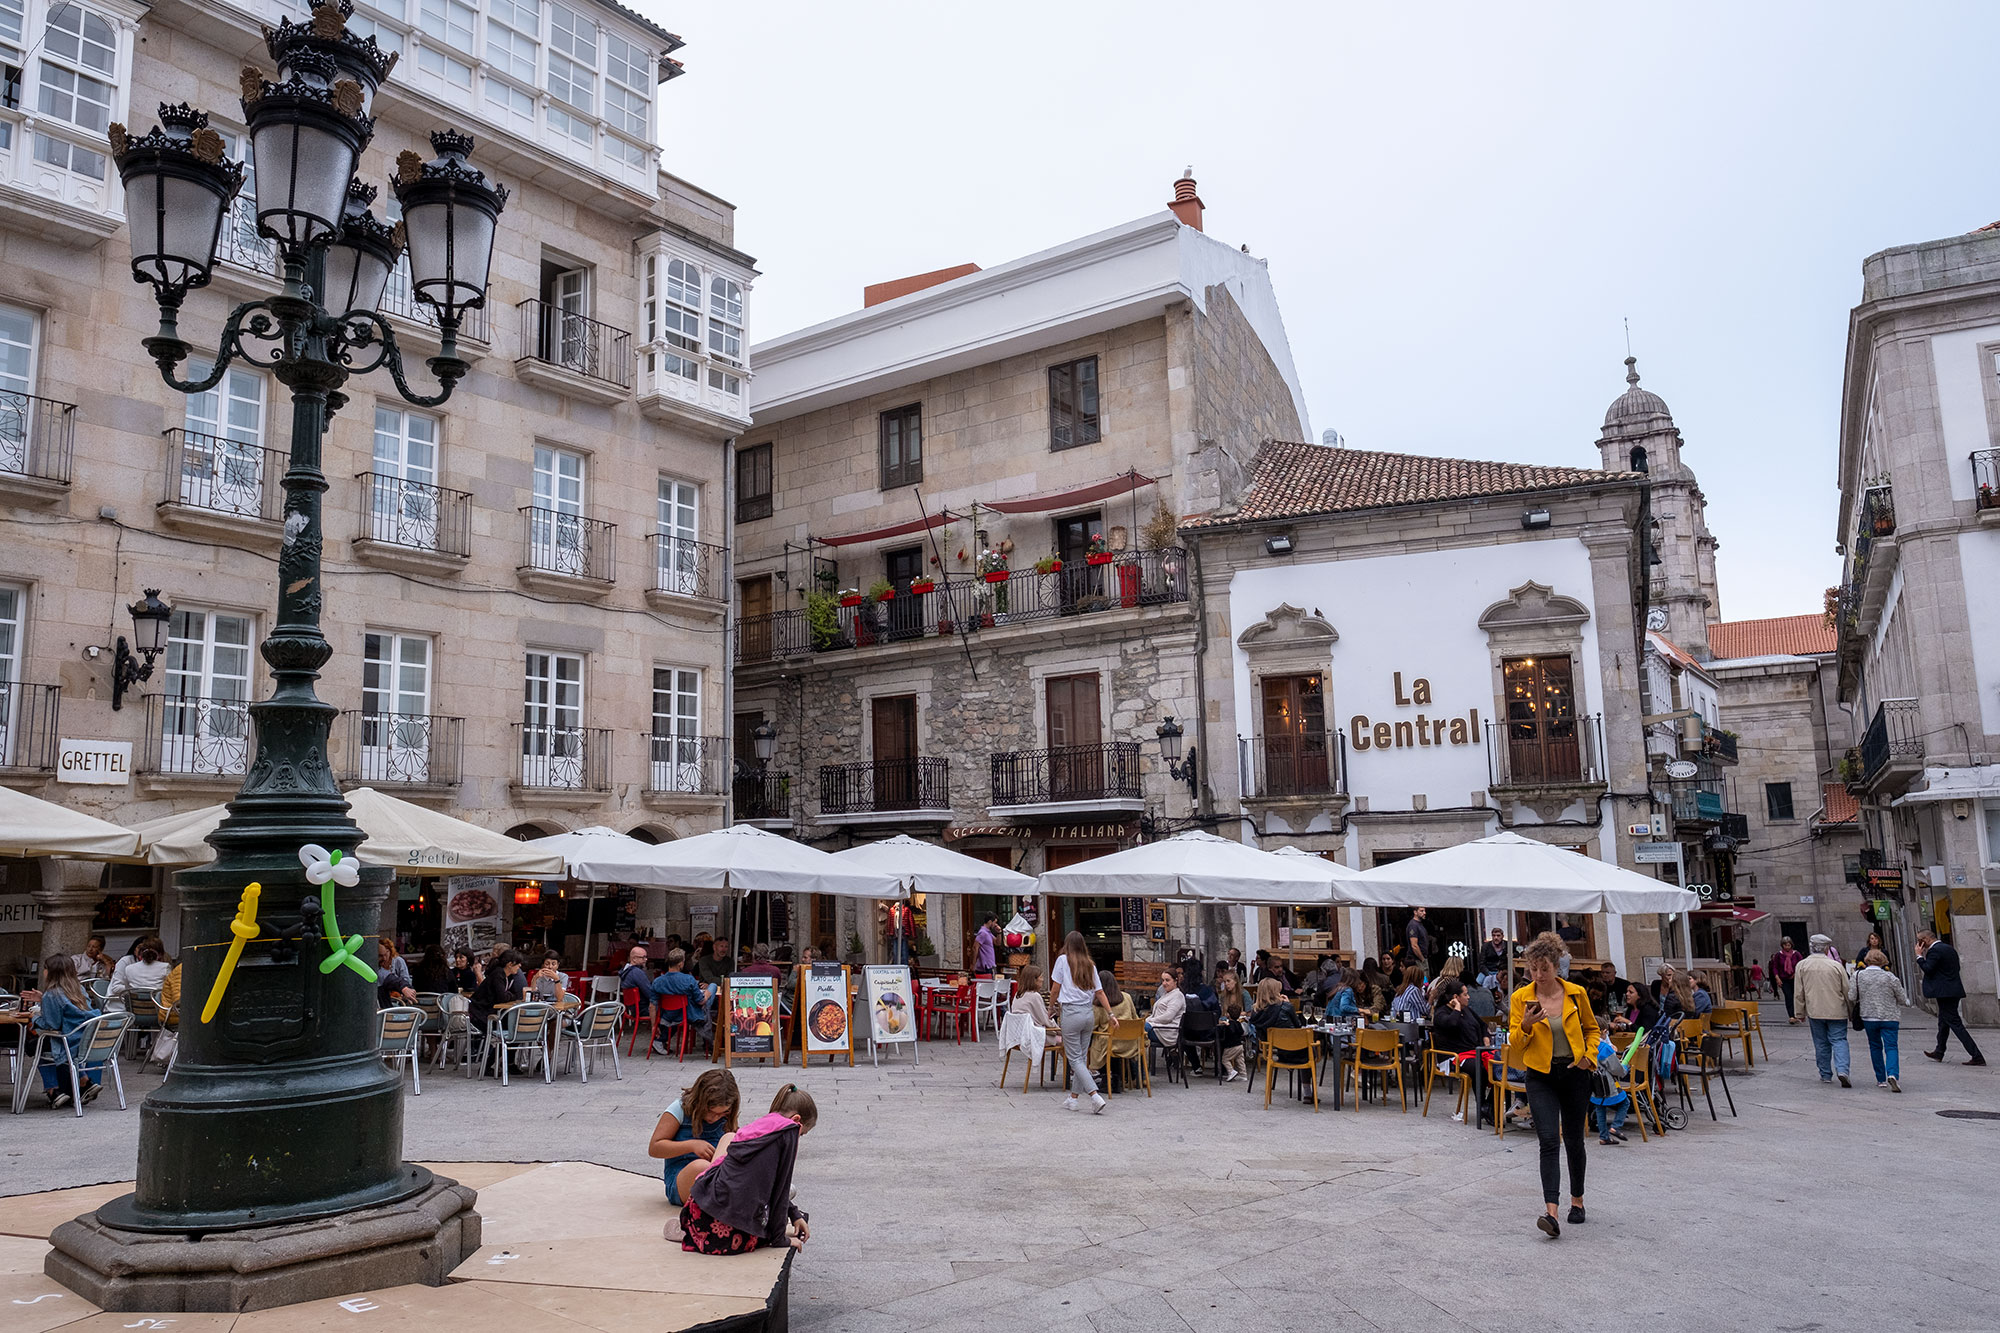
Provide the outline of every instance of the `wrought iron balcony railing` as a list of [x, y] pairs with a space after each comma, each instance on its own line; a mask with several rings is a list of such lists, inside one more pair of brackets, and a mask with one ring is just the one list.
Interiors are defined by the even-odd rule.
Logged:
[[139, 771], [147, 774], [180, 776], [236, 776], [246, 772], [251, 752], [250, 699], [237, 697], [171, 694], [146, 696], [146, 725]]
[[522, 356], [628, 391], [632, 387], [634, 367], [630, 333], [566, 310], [545, 301], [533, 299], [519, 303]]
[[905, 811], [949, 809], [949, 761], [941, 756], [908, 759], [872, 761], [820, 766], [820, 812], [827, 816]]
[[464, 558], [470, 556], [471, 494], [391, 475], [372, 471], [356, 474], [360, 487], [360, 532], [364, 539], [426, 553]]
[[654, 534], [651, 540], [654, 546], [653, 581], [651, 591], [704, 600], [720, 600], [722, 596], [720, 577], [725, 553], [723, 547], [667, 534]]
[[275, 522], [282, 512], [281, 480], [289, 464], [289, 453], [257, 444], [180, 428], [166, 430], [167, 458], [164, 501], [210, 513]]
[[1080, 801], [1143, 800], [1139, 746], [1136, 742], [1116, 742], [1100, 744], [1062, 747], [1031, 751], [994, 753], [991, 757], [991, 804], [995, 806], [1041, 805]]
[[1250, 739], [1248, 745], [1255, 785], [1254, 796], [1269, 799], [1341, 795], [1346, 793], [1342, 736], [1331, 731], [1296, 734], [1267, 735]]
[[1078, 561], [1046, 574], [1028, 570], [1003, 571], [993, 578], [956, 576], [932, 581], [924, 592], [907, 585], [885, 600], [866, 599], [838, 609], [816, 629], [803, 609], [742, 618], [737, 627], [736, 661], [755, 662], [815, 652], [838, 651], [961, 633], [989, 632], [1005, 626], [1140, 607], [1188, 601], [1187, 559], [1183, 549], [1176, 547], [1119, 553], [1096, 565]]
[[788, 773], [765, 771], [738, 772], [734, 778], [733, 793], [734, 817], [740, 821], [788, 820], [792, 817], [791, 798], [791, 779]]
[[375, 786], [457, 785], [462, 777], [463, 718], [437, 715], [385, 713], [352, 710], [343, 712], [345, 749], [340, 772], [341, 780]]
[[1519, 722], [1486, 723], [1490, 786], [1503, 789], [1604, 784], [1605, 775], [1601, 757], [1601, 722], [1598, 715]]
[[609, 583], [615, 581], [615, 524], [583, 517], [578, 514], [530, 506], [522, 508], [525, 542], [523, 569]]
[[649, 748], [649, 766], [646, 791], [653, 794], [722, 796], [725, 792], [730, 770], [730, 749], [724, 738], [652, 734], [647, 737]]
[[1862, 783], [1871, 785], [1884, 770], [1897, 763], [1922, 763], [1925, 751], [1917, 698], [1884, 700], [1879, 704], [1863, 736], [1859, 749]]
[[2000, 449], [1974, 450], [1970, 455], [1975, 491], [1975, 501], [1977, 509], [1982, 511], [2000, 509]]
[[611, 731], [607, 729], [516, 723], [514, 727], [520, 759], [520, 786], [527, 789], [602, 792], [611, 788]]
[[49, 771], [55, 768], [60, 750], [60, 685], [31, 684], [15, 681], [0, 681], [0, 769]]
[[6, 475], [66, 485], [70, 482], [76, 405], [11, 390], [0, 390], [0, 483]]

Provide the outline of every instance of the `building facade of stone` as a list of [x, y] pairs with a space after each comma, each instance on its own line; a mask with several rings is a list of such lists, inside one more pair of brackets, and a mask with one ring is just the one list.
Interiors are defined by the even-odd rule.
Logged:
[[2000, 889], [2000, 601], [2000, 231], [1988, 230], [1887, 250], [1864, 261], [1861, 299], [1851, 314], [1843, 383], [1837, 540], [1847, 559], [1841, 584], [1828, 598], [1837, 626], [1840, 700], [1856, 718], [1856, 744], [1844, 773], [1861, 802], [1864, 878], [1903, 939], [1926, 927], [1951, 940], [1961, 957], [1969, 1022], [2000, 1023], [1994, 923]]
[[[453, 125], [477, 137], [473, 163], [509, 187], [487, 298], [458, 339], [473, 369], [440, 411], [409, 407], [380, 372], [355, 379], [325, 441], [327, 635], [335, 650], [318, 688], [340, 710], [331, 757], [347, 785], [371, 785], [522, 836], [599, 823], [663, 839], [721, 825], [729, 792], [727, 442], [749, 423], [744, 327], [753, 262], [734, 248], [731, 205], [659, 170], [657, 142], [678, 37], [600, 0], [454, 0], [440, 6], [360, 5], [348, 22], [400, 56], [373, 106], [379, 123], [360, 175], [377, 183], [430, 129]], [[243, 52], [263, 56], [259, 25], [303, 13], [272, 0], [159, 5], [32, 3], [16, 47], [25, 96], [0, 114], [0, 780], [124, 824], [222, 802], [233, 792], [253, 747], [245, 704], [269, 690], [255, 645], [269, 629], [290, 412], [279, 385], [252, 365], [233, 368], [214, 391], [188, 398], [166, 387], [139, 342], [158, 322], [149, 290], [131, 282], [118, 186], [101, 141], [113, 120], [148, 128], [163, 101], [209, 109], [231, 155], [246, 153], [237, 107]], [[176, 939], [176, 896], [164, 871], [20, 861], [5, 863], [9, 960], [78, 947], [92, 929], [122, 944], [145, 930]], [[256, 234], [247, 192], [225, 223], [214, 282], [189, 296], [180, 328], [199, 347], [211, 346], [231, 305], [275, 292], [273, 245]], [[114, 710], [113, 651], [147, 587], [174, 607], [165, 653]], [[400, 271], [383, 304], [421, 389], [437, 332]], [[71, 742], [130, 747], [130, 776], [116, 785], [73, 785], [57, 762]], [[438, 888], [410, 883], [392, 928], [417, 945], [437, 942]], [[505, 923], [522, 940], [578, 936], [553, 888], [540, 908]], [[671, 924], [664, 894], [610, 909], [612, 928]]]
[[[756, 762], [734, 813], [830, 850], [900, 831], [1032, 874], [1125, 847], [1197, 813], [1188, 788], [1162, 765], [1156, 731], [1169, 715], [1198, 732], [1196, 580], [1174, 529], [1179, 518], [1231, 499], [1265, 429], [1302, 433], [1306, 418], [1270, 279], [1261, 261], [1204, 234], [1192, 180], [1182, 180], [1174, 209], [987, 270], [954, 269], [878, 287], [879, 304], [756, 347], [755, 424], [737, 452], [737, 736], [774, 729], [774, 757]], [[955, 897], [915, 904], [913, 929], [945, 964], [961, 963], [982, 913], [1026, 910], [1045, 942], [1080, 928], [1102, 958], [1155, 957], [1170, 943], [1122, 917], [1119, 901]], [[878, 960], [890, 950], [888, 908], [823, 898], [788, 902], [778, 923], [761, 906], [755, 930]]]

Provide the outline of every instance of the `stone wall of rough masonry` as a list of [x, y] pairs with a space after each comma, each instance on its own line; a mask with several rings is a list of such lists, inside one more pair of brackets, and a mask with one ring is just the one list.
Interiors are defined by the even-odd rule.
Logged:
[[1231, 507], [1239, 502], [1259, 445], [1266, 439], [1298, 440], [1304, 436], [1292, 395], [1265, 346], [1226, 286], [1216, 285], [1204, 292], [1205, 312], [1190, 311], [1193, 364], [1191, 379], [1195, 440], [1182, 494], [1181, 513], [1190, 514]]

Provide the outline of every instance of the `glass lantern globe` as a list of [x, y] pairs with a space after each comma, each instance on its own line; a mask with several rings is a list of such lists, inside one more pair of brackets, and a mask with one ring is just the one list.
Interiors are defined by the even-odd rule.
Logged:
[[121, 124], [112, 124], [108, 136], [124, 187], [131, 251], [131, 269], [137, 280], [153, 284], [163, 297], [205, 285], [211, 275], [223, 219], [242, 183], [244, 166], [224, 158], [222, 137], [208, 126], [208, 115], [184, 104], [160, 106], [160, 126], [141, 138], [132, 138]]
[[360, 155], [372, 134], [373, 122], [362, 113], [362, 91], [353, 80], [337, 79], [334, 60], [320, 52], [302, 50], [289, 53], [287, 81], [273, 84], [248, 67], [244, 71], [242, 103], [256, 164], [256, 212], [260, 233], [277, 240], [291, 255], [333, 234], [344, 217], [347, 191]]
[[377, 310], [401, 250], [400, 231], [369, 212], [377, 189], [356, 179], [350, 183], [345, 218], [325, 252], [322, 304], [329, 313], [339, 314]]
[[399, 156], [394, 185], [401, 207], [409, 255], [413, 294], [437, 308], [443, 320], [455, 322], [465, 310], [481, 306], [485, 301], [498, 218], [509, 195], [505, 187], [489, 183], [480, 171], [466, 164], [474, 141], [470, 135], [446, 129], [429, 136], [437, 158], [427, 163], [408, 150]]

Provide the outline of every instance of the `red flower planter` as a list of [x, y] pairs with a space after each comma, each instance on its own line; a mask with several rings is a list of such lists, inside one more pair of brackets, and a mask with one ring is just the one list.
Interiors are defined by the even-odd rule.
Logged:
[[877, 602], [886, 602], [893, 599], [896, 595], [893, 589], [876, 595]]
[[914, 582], [910, 585], [908, 592], [918, 595], [931, 593], [936, 586], [933, 581], [927, 579]]
[[1098, 566], [1111, 563], [1114, 558], [1113, 553], [1105, 553], [1091, 554], [1087, 556], [1087, 565]]
[[864, 599], [859, 595], [851, 595], [840, 598], [839, 605], [844, 608], [850, 608], [860, 606]]
[[1010, 571], [1003, 569], [986, 572], [983, 577], [988, 584], [995, 584], [1004, 582], [1010, 577]]

